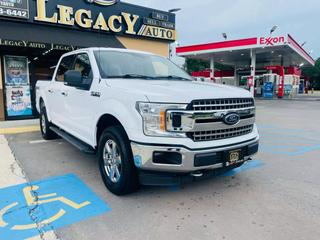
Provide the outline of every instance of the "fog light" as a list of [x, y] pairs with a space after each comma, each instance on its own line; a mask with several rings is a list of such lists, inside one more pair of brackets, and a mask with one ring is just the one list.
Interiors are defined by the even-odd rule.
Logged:
[[157, 164], [166, 164], [177, 165], [181, 165], [182, 163], [182, 156], [180, 153], [176, 152], [154, 152], [153, 155], [153, 162]]

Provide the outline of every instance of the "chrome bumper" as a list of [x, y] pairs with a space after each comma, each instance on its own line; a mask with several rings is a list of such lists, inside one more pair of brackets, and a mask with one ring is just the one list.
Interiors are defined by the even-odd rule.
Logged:
[[[163, 172], [171, 172], [184, 173], [197, 171], [202, 170], [207, 170], [225, 167], [225, 166], [229, 166], [227, 162], [220, 162], [216, 164], [197, 167], [195, 165], [195, 157], [201, 155], [220, 153], [230, 150], [239, 149], [244, 148], [248, 146], [258, 145], [259, 137], [242, 143], [232, 145], [217, 147], [206, 149], [197, 149], [193, 150], [182, 146], [166, 146], [150, 145], [142, 143], [131, 142], [131, 146], [133, 154], [135, 166], [139, 169], [144, 170], [156, 171]], [[154, 162], [154, 152], [159, 152], [178, 153], [182, 155], [181, 164], [160, 164]], [[250, 154], [245, 154], [241, 160], [246, 161], [250, 159], [256, 152]]]

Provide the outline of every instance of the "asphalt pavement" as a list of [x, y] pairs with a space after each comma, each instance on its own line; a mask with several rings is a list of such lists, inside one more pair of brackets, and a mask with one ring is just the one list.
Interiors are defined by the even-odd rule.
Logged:
[[[100, 177], [96, 158], [82, 153], [63, 140], [43, 141], [39, 132], [5, 135], [13, 154], [30, 182], [49, 189], [78, 203], [89, 201], [93, 208], [80, 216], [70, 202], [59, 200], [59, 207], [66, 210], [65, 216], [60, 216], [51, 228], [56, 234], [58, 239], [69, 240], [104, 239], [156, 240], [161, 239], [205, 239], [215, 239], [246, 240], [250, 239], [273, 240], [318, 240], [320, 235], [320, 119], [320, 101], [261, 101], [257, 100], [257, 120], [261, 137], [261, 145], [259, 153], [254, 160], [231, 172], [211, 179], [175, 187], [142, 187], [139, 192], [123, 197], [114, 196], [106, 189]], [[1, 218], [0, 220], [0, 239], [10, 240], [15, 238], [1, 238]], [[10, 196], [9, 201], [15, 202], [15, 195]], [[15, 221], [13, 217], [5, 220]], [[69, 193], [69, 189], [75, 190]]]

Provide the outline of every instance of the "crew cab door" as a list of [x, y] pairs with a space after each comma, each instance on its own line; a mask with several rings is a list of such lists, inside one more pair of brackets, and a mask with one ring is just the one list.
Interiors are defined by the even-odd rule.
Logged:
[[64, 97], [65, 109], [65, 113], [67, 117], [64, 119], [65, 130], [85, 142], [90, 144], [93, 128], [92, 130], [92, 125], [94, 108], [98, 102], [99, 98], [92, 97], [90, 89], [94, 77], [90, 60], [88, 53], [84, 52], [76, 55], [74, 63], [72, 70], [79, 71], [81, 74], [83, 83], [88, 83], [89, 87], [85, 89], [83, 88], [78, 88], [71, 86], [65, 84], [64, 88], [66, 93]]
[[49, 99], [48, 97], [49, 102], [47, 107], [51, 118], [51, 121], [56, 125], [64, 129], [64, 125], [66, 117], [65, 99], [65, 95], [64, 74], [73, 67], [75, 56], [76, 55], [70, 55], [62, 58], [58, 66], [53, 80], [48, 89], [48, 93]]

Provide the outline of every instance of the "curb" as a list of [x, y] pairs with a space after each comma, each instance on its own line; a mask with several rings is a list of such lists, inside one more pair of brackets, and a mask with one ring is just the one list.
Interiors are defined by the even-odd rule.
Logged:
[[1, 135], [14, 134], [24, 133], [33, 132], [38, 132], [40, 131], [40, 127], [37, 125], [32, 125], [30, 126], [26, 126], [10, 128], [0, 128], [0, 133]]

